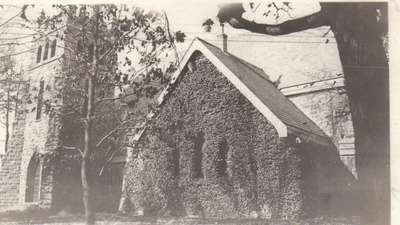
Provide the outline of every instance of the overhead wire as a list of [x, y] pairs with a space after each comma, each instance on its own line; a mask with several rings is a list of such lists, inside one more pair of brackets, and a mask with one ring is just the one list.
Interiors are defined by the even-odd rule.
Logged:
[[[229, 39], [229, 42], [235, 42], [254, 43], [292, 43], [311, 44], [323, 44], [321, 43], [330, 44], [334, 44], [337, 42], [333, 41], [298, 41], [294, 40], [290, 41], [286, 40], [247, 40], [233, 39]], [[43, 36], [30, 41], [22, 42], [20, 42], [0, 43], [0, 46], [9, 45], [22, 45], [35, 42], [40, 39], [49, 35], [57, 30], [50, 32]], [[205, 39], [203, 40], [210, 41], [219, 41], [219, 39]], [[193, 38], [188, 38], [187, 40], [194, 40], [194, 36]], [[331, 40], [328, 38], [322, 38], [325, 40]], [[61, 29], [60, 27], [58, 30]]]
[[[307, 35], [305, 34], [300, 34], [293, 33], [289, 34], [279, 36], [281, 37], [288, 38], [293, 38], [291, 37], [298, 38], [333, 38], [333, 36], [326, 36], [314, 34]], [[273, 36], [269, 36], [264, 34], [243, 33], [232, 33], [228, 35], [231, 36], [242, 36], [261, 37], [269, 37], [274, 38]], [[218, 35], [221, 33], [217, 32], [197, 32], [190, 31], [186, 32], [183, 33], [187, 34], [200, 34], [205, 35], [209, 34]]]
[[[290, 44], [336, 44], [336, 41], [298, 41], [292, 40], [294, 41], [280, 40], [248, 40], [230, 39], [229, 42], [248, 43], [267, 43]], [[40, 37], [33, 40], [20, 43], [15, 42], [13, 43], [1, 43], [0, 46], [9, 45], [22, 45], [35, 42], [40, 39], [49, 35], [67, 26], [68, 25], [64, 25], [60, 27], [45, 34]], [[288, 35], [283, 37], [298, 37], [315, 38], [319, 38], [327, 40], [334, 39], [334, 37], [324, 37], [316, 35]], [[32, 48], [23, 51], [5, 55], [0, 55], [0, 58], [14, 56], [26, 53], [31, 51], [36, 48]], [[0, 38], [0, 40], [22, 39], [25, 38], [40, 34], [40, 30], [38, 32], [19, 37], [13, 38]], [[4, 26], [22, 13], [22, 11], [17, 14], [13, 16], [8, 19], [4, 23], [0, 24], [0, 27]], [[347, 67], [360, 68], [382, 68], [384, 67], [365, 66], [351, 65], [346, 65]], [[247, 36], [255, 36], [266, 37], [265, 35], [255, 34], [248, 34], [244, 33], [242, 34], [234, 34], [232, 35]], [[177, 25], [200, 26], [200, 24], [175, 24]], [[201, 32], [183, 32], [190, 34], [204, 34]], [[203, 39], [209, 41], [219, 41], [219, 39]], [[189, 38], [186, 40], [192, 40], [195, 38]], [[18, 34], [25, 34], [23, 33], [15, 33]], [[323, 30], [320, 27], [319, 30]], [[210, 34], [214, 34], [213, 32]]]
[[35, 42], [32, 40], [31, 41], [19, 42], [12, 42], [4, 43], [0, 43], [0, 46], [15, 45], [23, 45]]
[[[284, 43], [291, 44], [331, 44], [336, 44], [336, 41], [328, 41], [330, 42], [322, 41], [295, 41], [275, 40], [247, 40], [229, 39], [228, 42], [234, 42], [253, 43], [277, 43], [286, 44]], [[203, 39], [202, 37], [203, 40], [208, 41], [221, 41], [218, 39]], [[189, 38], [186, 40], [192, 40], [196, 38], [194, 38]]]
[[4, 22], [0, 24], [0, 28], [1, 27], [5, 25], [17, 17], [22, 13], [22, 10], [15, 15], [11, 17]]
[[36, 48], [33, 48], [29, 49], [19, 52], [9, 54], [5, 55], [0, 55], [0, 58], [9, 57], [18, 55], [23, 54], [29, 52], [33, 50], [36, 50]]
[[[14, 40], [23, 39], [31, 37], [32, 37], [36, 34], [30, 34], [26, 35], [19, 36], [4, 38], [0, 38], [0, 41], [9, 40]], [[6, 34], [2, 34], [4, 35], [8, 35], [10, 33], [4, 33]]]

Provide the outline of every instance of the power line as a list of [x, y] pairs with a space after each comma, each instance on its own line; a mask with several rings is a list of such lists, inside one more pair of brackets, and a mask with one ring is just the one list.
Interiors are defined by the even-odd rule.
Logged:
[[[19, 36], [14, 37], [4, 38], [0, 38], [0, 41], [5, 40], [15, 40], [28, 38], [33, 36], [36, 34], [29, 34], [27, 35], [21, 36], [17, 37]], [[2, 34], [4, 35], [8, 35], [10, 33], [4, 33], [6, 34]]]
[[[13, 35], [33, 35], [37, 34], [37, 32], [33, 33], [28, 33], [30, 34], [18, 32], [8, 32], [4, 34]], [[10, 26], [6, 27], [9, 28], [9, 27]]]
[[[201, 27], [202, 25], [202, 23], [174, 23], [174, 26], [178, 25], [187, 26], [196, 26]], [[320, 30], [325, 28], [322, 27], [318, 27], [314, 29], [318, 29]]]
[[[199, 27], [197, 28], [202, 27], [202, 24], [200, 23], [194, 24], [196, 23], [173, 23], [174, 27], [181, 26], [188, 26]], [[326, 27], [322, 26], [320, 27], [316, 27], [311, 30], [304, 30], [301, 32], [310, 33], [314, 32], [312, 30], [316, 30], [320, 31], [324, 30], [325, 31], [327, 30]], [[237, 28], [233, 28], [231, 29], [235, 29]]]
[[[246, 40], [230, 39], [227, 41], [232, 42], [238, 42], [257, 43], [304, 43], [309, 43], [313, 44], [320, 43], [325, 43], [327, 42], [317, 41], [294, 41], [274, 40]], [[42, 38], [50, 35], [50, 34], [59, 30], [64, 27], [61, 27], [56, 30], [50, 32], [46, 34], [41, 37], [35, 39], [31, 41], [28, 41], [20, 43], [17, 42], [5, 43], [0, 44], [0, 46], [9, 45], [22, 45], [24, 44], [36, 42], [38, 40]], [[213, 41], [219, 41], [219, 39], [206, 39], [204, 40]], [[11, 40], [12, 38], [2, 39], [0, 37], [0, 40]], [[336, 43], [335, 41], [331, 42], [330, 41], [327, 43]], [[33, 35], [28, 35], [24, 38], [31, 36]], [[191, 38], [187, 40], [192, 40], [195, 38]], [[328, 38], [322, 38], [325, 39], [330, 39]], [[333, 38], [334, 37], [330, 38], [333, 39]], [[14, 38], [14, 39], [18, 39], [16, 38]]]
[[34, 40], [30, 40], [32, 41], [18, 42], [14, 42], [4, 43], [0, 43], [0, 46], [13, 45], [23, 45], [35, 42]]
[[[41, 39], [42, 38], [50, 36], [55, 32], [61, 29], [67, 25], [64, 25], [60, 27], [43, 35], [41, 35], [42, 36], [35, 39], [29, 41], [21, 42], [16, 42], [4, 43], [0, 43], [0, 46], [11, 45], [22, 45], [26, 44], [33, 43]], [[34, 34], [27, 35], [27, 37], [29, 36], [40, 35], [40, 33], [41, 32], [38, 32]], [[6, 40], [4, 39], [0, 39], [1, 40]], [[10, 40], [12, 39], [11, 37]], [[15, 37], [14, 39], [16, 39]]]
[[[291, 34], [284, 35], [280, 35], [279, 37], [286, 38], [295, 37], [314, 38], [335, 38], [332, 36], [323, 37], [322, 35], [311, 34], [309, 35], [300, 35], [295, 33], [291, 33]], [[244, 33], [230, 33], [229, 36], [244, 36], [263, 37], [273, 37], [263, 34], [258, 34], [248, 33], [250, 34]], [[190, 32], [182, 31], [186, 34], [204, 34], [204, 35], [208, 34], [212, 34], [217, 35], [222, 34], [218, 32]]]
[[[343, 67], [352, 68], [369, 69], [388, 69], [388, 67], [382, 66], [368, 66], [352, 65], [343, 65]], [[9, 57], [18, 55], [23, 54], [29, 52], [33, 50], [36, 50], [36, 48], [32, 48], [27, 50], [15, 53], [6, 55], [1, 55], [0, 58]], [[138, 71], [140, 71], [144, 68], [142, 68]]]
[[13, 16], [6, 21], [4, 23], [0, 24], [0, 28], [1, 27], [5, 25], [11, 21], [15, 18], [19, 16], [22, 12], [22, 9], [19, 13], [14, 16]]
[[[228, 39], [228, 42], [233, 42], [252, 43], [287, 43], [292, 44], [290, 43], [299, 44], [336, 44], [336, 42], [334, 41], [325, 42], [321, 41], [289, 41], [275, 40], [277, 41], [269, 40], [240, 40]], [[202, 40], [211, 41], [221, 41], [218, 39], [204, 39]], [[187, 40], [192, 40], [196, 38], [191, 38]]]
[[2, 58], [14, 56], [22, 54], [29, 52], [33, 50], [36, 50], [36, 48], [33, 48], [23, 51], [15, 53], [4, 55], [0, 55], [0, 58]]
[[345, 77], [343, 75], [342, 73], [340, 73], [336, 74], [336, 77], [334, 77], [328, 78], [316, 80], [303, 83], [296, 84], [292, 85], [286, 86], [279, 88], [279, 90], [295, 87], [309, 84], [314, 84], [318, 82], [328, 81], [340, 79]]

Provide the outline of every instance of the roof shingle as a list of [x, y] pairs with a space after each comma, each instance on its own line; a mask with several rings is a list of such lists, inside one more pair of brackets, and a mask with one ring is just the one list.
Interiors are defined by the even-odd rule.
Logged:
[[201, 39], [199, 39], [215, 56], [239, 78], [267, 107], [279, 118], [287, 125], [322, 137], [326, 137], [326, 134], [310, 119], [277, 89], [268, 78], [268, 75], [265, 74], [263, 70], [229, 53], [224, 52], [215, 46]]
[[329, 137], [308, 117], [273, 85], [268, 76], [262, 69], [238, 57], [223, 51], [217, 47], [199, 38], [195, 38], [186, 52], [180, 65], [178, 70], [172, 77], [170, 85], [161, 93], [158, 99], [161, 105], [173, 90], [174, 83], [180, 80], [178, 78], [182, 73], [183, 69], [196, 51], [200, 51], [207, 58], [219, 69], [221, 73], [225, 75], [252, 103], [276, 128], [278, 133], [282, 137], [286, 137], [288, 132], [316, 143], [329, 146], [334, 146]]

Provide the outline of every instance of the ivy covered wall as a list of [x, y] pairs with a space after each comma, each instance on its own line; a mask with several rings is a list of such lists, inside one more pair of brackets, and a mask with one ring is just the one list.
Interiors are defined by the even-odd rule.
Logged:
[[[319, 160], [312, 155], [303, 154], [293, 137], [280, 139], [275, 129], [255, 107], [201, 54], [196, 54], [191, 61], [190, 69], [186, 68], [177, 85], [164, 102], [159, 111], [140, 140], [135, 151], [138, 155], [126, 164], [126, 193], [130, 198], [135, 213], [144, 214], [226, 217], [243, 217], [260, 216], [266, 218], [294, 218], [303, 216], [316, 207], [321, 195], [312, 198], [319, 185], [327, 185], [315, 169], [317, 164], [311, 162]], [[332, 162], [340, 162], [337, 154], [317, 155]], [[332, 179], [345, 170], [337, 170], [332, 167]], [[303, 144], [301, 149], [316, 150], [315, 146]], [[310, 175], [314, 171], [315, 175]]]

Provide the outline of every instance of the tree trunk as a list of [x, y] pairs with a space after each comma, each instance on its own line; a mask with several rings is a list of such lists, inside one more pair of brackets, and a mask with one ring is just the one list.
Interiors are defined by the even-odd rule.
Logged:
[[97, 54], [96, 56], [97, 48], [97, 40], [95, 36], [93, 47], [92, 71], [87, 76], [88, 85], [87, 92], [87, 101], [86, 122], [84, 132], [84, 148], [82, 160], [81, 172], [83, 192], [83, 201], [85, 209], [85, 217], [87, 225], [95, 223], [95, 213], [92, 200], [92, 189], [89, 178], [90, 172], [90, 158], [92, 151], [92, 127], [94, 112], [95, 85], [95, 78], [97, 74]]
[[[92, 203], [92, 197], [91, 195], [92, 189], [91, 185], [89, 181], [90, 169], [90, 156], [92, 152], [92, 127], [94, 95], [94, 91], [95, 87], [93, 75], [89, 75], [88, 80], [88, 100], [87, 105], [86, 122], [84, 132], [84, 149], [83, 153], [81, 169], [81, 173], [83, 192], [83, 201], [85, 209], [85, 216], [87, 224], [94, 224], [95, 220], [95, 214]], [[93, 60], [93, 65], [95, 65], [95, 60]], [[95, 67], [93, 70], [96, 71]]]
[[345, 77], [345, 83], [349, 99], [355, 135], [356, 163], [360, 184], [360, 204], [362, 205], [364, 224], [389, 224], [390, 218], [390, 198], [389, 137], [389, 87], [388, 62], [383, 39], [388, 30], [388, 6], [387, 2], [336, 3], [322, 2], [320, 11], [304, 17], [274, 25], [266, 24], [257, 24], [240, 17], [244, 11], [241, 3], [234, 4], [230, 3], [224, 6], [219, 10], [218, 15], [220, 22], [229, 22], [234, 28], [243, 28], [253, 32], [271, 35], [281, 35], [325, 25], [331, 27], [336, 39]]
[[356, 165], [359, 177], [363, 223], [384, 225], [390, 223], [390, 180], [389, 153], [389, 84], [388, 63], [383, 43], [382, 34], [387, 27], [376, 22], [376, 16], [377, 5], [371, 4], [332, 4], [329, 10], [332, 30], [336, 38], [345, 77], [345, 83], [349, 99], [355, 135], [356, 159]]
[[92, 188], [91, 183], [89, 178], [90, 172], [90, 160], [91, 154], [93, 150], [92, 141], [92, 127], [94, 114], [95, 86], [95, 80], [97, 76], [97, 43], [98, 22], [99, 10], [97, 4], [94, 7], [94, 16], [96, 21], [95, 28], [93, 33], [92, 62], [92, 67], [90, 73], [87, 74], [87, 82], [88, 86], [87, 91], [87, 100], [85, 124], [84, 133], [84, 146], [81, 169], [81, 175], [83, 191], [83, 200], [85, 212], [85, 216], [86, 224], [90, 225], [95, 223], [95, 210], [93, 204], [92, 192]]
[[86, 224], [94, 224], [95, 220], [95, 215], [92, 204], [91, 189], [92, 189], [90, 184], [89, 183], [88, 175], [90, 166], [89, 167], [90, 162], [90, 158], [87, 153], [90, 148], [90, 132], [88, 128], [85, 128], [85, 146], [84, 155], [82, 158], [81, 170], [81, 174], [83, 193], [83, 199], [85, 214], [85, 218]]

